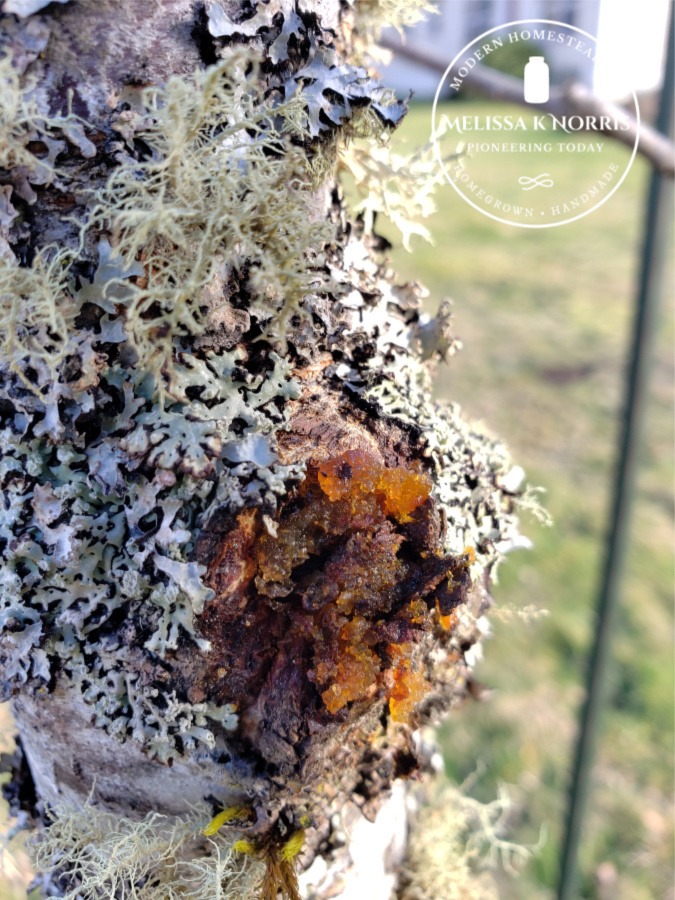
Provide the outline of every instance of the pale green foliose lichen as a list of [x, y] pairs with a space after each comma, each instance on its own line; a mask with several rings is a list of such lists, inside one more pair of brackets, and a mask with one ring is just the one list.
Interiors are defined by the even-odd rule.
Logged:
[[[196, 639], [194, 620], [213, 593], [202, 584], [203, 568], [190, 559], [195, 536], [216, 510], [235, 510], [248, 502], [270, 507], [300, 470], [278, 465], [274, 448], [274, 432], [285, 423], [277, 404], [297, 394], [287, 362], [272, 354], [273, 367], [265, 376], [247, 373], [239, 350], [206, 353], [199, 359], [185, 350], [181, 355], [181, 370], [200, 372], [200, 398], [189, 405], [175, 402], [159, 406], [144, 373], [117, 362], [86, 380], [79, 371], [53, 382], [48, 366], [32, 361], [43, 397], [10, 376], [2, 404], [2, 505], [0, 511], [2, 655], [9, 684], [21, 684], [31, 678], [49, 682], [51, 658], [66, 660], [65, 668], [75, 679], [97, 680], [91, 666], [75, 664], [82, 656], [114, 658], [114, 668], [124, 666], [125, 648], [111, 622], [132, 618], [148, 652], [162, 656], [177, 646], [181, 636]], [[115, 733], [142, 736], [133, 718], [130, 686], [124, 682], [121, 692], [107, 692], [106, 708], [98, 715]], [[90, 332], [81, 344], [94, 355], [111, 344]], [[94, 433], [87, 431], [87, 414], [98, 411]], [[143, 733], [150, 750], [154, 740]], [[156, 735], [164, 733], [159, 720]]]
[[[94, 144], [86, 137], [81, 118], [71, 113], [61, 116], [49, 116], [39, 110], [31, 85], [23, 85], [9, 55], [2, 50], [0, 57], [0, 169], [12, 171], [14, 187], [18, 195], [31, 205], [38, 198], [31, 186], [51, 184], [56, 179], [55, 158], [67, 147], [65, 138], [77, 147], [83, 156], [92, 157], [96, 151]], [[32, 152], [30, 144], [37, 141], [47, 151], [39, 157]]]
[[143, 137], [147, 160], [128, 153], [93, 200], [81, 244], [104, 228], [111, 237], [98, 240], [98, 263], [87, 268], [67, 252], [44, 247], [27, 267], [5, 258], [0, 261], [1, 385], [0, 534], [0, 652], [6, 695], [23, 685], [35, 689], [63, 673], [79, 684], [99, 723], [121, 739], [135, 737], [162, 760], [196, 745], [214, 746], [210, 722], [232, 729], [237, 723], [233, 708], [158, 698], [157, 686], [139, 681], [130, 658], [140, 650], [151, 660], [160, 660], [186, 640], [206, 649], [194, 625], [213, 593], [204, 583], [205, 569], [192, 558], [197, 534], [214, 517], [256, 504], [271, 512], [303, 468], [279, 464], [274, 436], [287, 423], [286, 401], [299, 396], [289, 359], [268, 348], [259, 356], [243, 347], [240, 336], [254, 326], [273, 332], [301, 308], [304, 293], [318, 280], [312, 258], [330, 235], [327, 224], [307, 222], [306, 191], [297, 154], [281, 152], [297, 124], [292, 104], [264, 105], [235, 67], [217, 67], [189, 82], [172, 78], [164, 89], [146, 92], [136, 129]]
[[419, 314], [421, 290], [417, 285], [392, 285], [386, 268], [379, 265], [366, 251], [358, 237], [351, 238], [344, 248], [343, 266], [332, 269], [332, 278], [343, 286], [338, 305], [343, 322], [340, 337], [343, 361], [330, 368], [331, 374], [357, 396], [377, 409], [378, 415], [392, 420], [417, 434], [434, 472], [434, 493], [445, 516], [445, 552], [459, 555], [468, 545], [475, 550], [474, 576], [478, 579], [486, 572], [493, 577], [506, 552], [522, 545], [515, 500], [522, 492], [522, 469], [514, 466], [504, 445], [464, 420], [457, 404], [445, 405], [433, 401], [431, 377], [434, 365], [450, 356], [458, 345], [450, 335], [449, 303], [443, 304], [435, 320]]

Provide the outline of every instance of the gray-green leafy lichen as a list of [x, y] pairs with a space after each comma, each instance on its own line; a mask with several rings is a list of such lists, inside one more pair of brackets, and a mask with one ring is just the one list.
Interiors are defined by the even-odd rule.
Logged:
[[[442, 410], [429, 400], [428, 365], [452, 353], [447, 310], [431, 323], [421, 316], [417, 288], [396, 285], [375, 249], [371, 232], [382, 198], [365, 199], [365, 223], [344, 223], [337, 194], [333, 216], [325, 217], [316, 173], [329, 171], [339, 146], [361, 133], [380, 138], [401, 119], [404, 109], [362, 69], [339, 62], [325, 29], [298, 4], [288, 3], [283, 16], [267, 22], [265, 4], [251, 4], [252, 14], [233, 23], [220, 3], [208, 4], [209, 26], [227, 60], [190, 79], [173, 77], [163, 86], [146, 89], [111, 114], [111, 132], [118, 138], [116, 160], [104, 185], [88, 194], [78, 249], [39, 248], [25, 266], [17, 260], [14, 198], [44, 164], [30, 155], [29, 142], [41, 120], [11, 80], [15, 108], [27, 111], [0, 162], [9, 172], [0, 194], [0, 264], [1, 372], [0, 657], [8, 696], [16, 690], [47, 691], [60, 676], [76, 682], [98, 725], [121, 740], [134, 738], [162, 761], [198, 745], [213, 748], [215, 728], [234, 729], [237, 712], [227, 701], [218, 706], [162, 681], [161, 671], [185, 646], [209, 650], [196, 622], [214, 597], [194, 550], [201, 531], [254, 505], [268, 518], [303, 475], [303, 465], [282, 465], [276, 451], [301, 387], [294, 371], [321, 361], [321, 377], [386, 424], [409, 431], [435, 474], [435, 495], [446, 519], [445, 550], [454, 555], [474, 546], [477, 577], [488, 572], [517, 539], [509, 461], [503, 448], [464, 424], [456, 409]], [[248, 57], [226, 43], [237, 34], [273, 63], [264, 79]], [[51, 120], [40, 132], [49, 151], [46, 180], [56, 179], [57, 128]], [[428, 188], [421, 170], [410, 193], [421, 213], [428, 209]], [[420, 231], [400, 216], [404, 237]], [[11, 176], [28, 169], [22, 182]]]
[[[279, 465], [274, 450], [274, 434], [285, 422], [278, 405], [298, 394], [286, 361], [271, 353], [268, 373], [249, 373], [242, 350], [195, 353], [181, 349], [176, 373], [193, 401], [157, 403], [151, 378], [134, 367], [127, 342], [111, 331], [116, 317], [104, 312], [105, 283], [99, 280], [102, 293], [99, 307], [90, 283], [84, 292], [86, 299], [78, 306], [78, 291], [73, 291], [73, 302], [91, 324], [72, 339], [57, 380], [48, 366], [29, 358], [21, 375], [33, 383], [32, 391], [17, 374], [6, 371], [0, 408], [3, 420], [2, 440], [0, 534], [2, 550], [2, 653], [7, 686], [48, 684], [56, 666], [86, 684], [85, 698], [92, 697], [91, 683], [106, 679], [84, 659], [113, 660], [111, 672], [124, 672], [126, 647], [112, 623], [127, 620], [145, 651], [163, 658], [182, 638], [195, 638], [194, 621], [212, 594], [202, 583], [203, 568], [190, 558], [198, 528], [218, 510], [233, 510], [254, 502], [271, 510], [300, 470]], [[175, 719], [158, 716], [157, 738], [149, 739], [136, 723], [128, 677], [120, 691], [105, 690], [106, 704], [96, 715], [116, 734], [144, 735], [150, 748]]]
[[264, 44], [271, 62], [278, 69], [269, 78], [270, 85], [280, 91], [287, 100], [298, 96], [304, 109], [305, 125], [312, 138], [349, 123], [356, 108], [368, 108], [380, 118], [383, 127], [394, 128], [405, 116], [406, 106], [361, 67], [340, 61], [334, 47], [329, 44], [328, 23], [320, 22], [313, 11], [303, 9], [303, 4], [287, 0], [270, 8], [266, 3], [254, 1], [244, 16], [239, 9], [235, 15], [222, 0], [208, 0], [206, 6], [209, 32], [214, 38], [229, 40], [235, 37]]
[[344, 246], [341, 264], [332, 267], [332, 279], [342, 287], [337, 304], [342, 323], [332, 340], [340, 360], [328, 369], [331, 375], [362, 401], [374, 407], [379, 415], [415, 432], [434, 471], [434, 492], [445, 515], [445, 551], [458, 555], [469, 545], [476, 551], [475, 574], [494, 573], [505, 552], [519, 545], [520, 537], [514, 499], [521, 493], [520, 478], [504, 446], [464, 420], [456, 403], [449, 406], [433, 402], [431, 376], [434, 368], [454, 352], [457, 342], [451, 337], [449, 303], [443, 303], [435, 320], [420, 314], [420, 286], [392, 284], [391, 273], [367, 251], [359, 234], [351, 233]]
[[353, 106], [366, 106], [380, 117], [383, 123], [392, 129], [400, 122], [406, 110], [405, 104], [397, 101], [392, 93], [367, 75], [366, 70], [350, 65], [338, 65], [335, 51], [319, 50], [308, 65], [296, 72], [283, 86], [288, 100], [299, 94], [305, 108], [309, 133], [314, 137], [334, 126], [343, 125], [353, 118]]
[[[82, 120], [70, 112], [60, 116], [48, 115], [41, 111], [34, 96], [34, 87], [31, 83], [21, 84], [20, 76], [22, 69], [44, 49], [48, 40], [48, 30], [39, 24], [29, 35], [30, 25], [8, 30], [8, 36], [14, 43], [14, 55], [10, 56], [5, 46], [0, 45], [0, 156], [0, 170], [6, 170], [17, 196], [32, 205], [38, 199], [33, 187], [56, 183], [61, 186], [55, 164], [56, 158], [66, 150], [68, 143], [74, 144], [83, 157], [92, 158], [96, 152], [95, 146], [86, 136]], [[31, 146], [41, 147], [40, 157], [32, 152]]]
[[[280, 466], [275, 449], [275, 434], [287, 424], [286, 401], [299, 396], [289, 360], [268, 348], [246, 350], [240, 336], [258, 325], [250, 296], [258, 297], [260, 323], [274, 322], [284, 290], [290, 307], [300, 305], [305, 278], [313, 278], [303, 256], [325, 231], [319, 223], [310, 236], [299, 180], [295, 205], [277, 191], [293, 175], [294, 161], [277, 156], [285, 137], [271, 123], [270, 110], [259, 107], [242, 126], [236, 122], [256, 101], [242, 96], [220, 67], [193, 86], [174, 80], [163, 94], [148, 92], [142, 135], [153, 156], [146, 163], [129, 155], [94, 199], [89, 226], [106, 225], [116, 245], [114, 253], [106, 237], [99, 239], [97, 265], [73, 260], [76, 254], [49, 248], [39, 251], [29, 268], [5, 258], [0, 269], [2, 387], [0, 391], [2, 507], [0, 513], [2, 636], [0, 647], [6, 697], [19, 687], [46, 688], [60, 674], [76, 680], [95, 709], [97, 721], [118, 737], [134, 736], [163, 759], [197, 741], [213, 743], [207, 719], [233, 727], [233, 710], [179, 701], [157, 705], [157, 685], [137, 681], [138, 652], [160, 661], [187, 639], [206, 649], [194, 626], [213, 592], [203, 584], [204, 568], [193, 559], [194, 541], [205, 521], [253, 504], [273, 513], [277, 500], [301, 474], [302, 466]], [[209, 293], [215, 277], [223, 291]]]

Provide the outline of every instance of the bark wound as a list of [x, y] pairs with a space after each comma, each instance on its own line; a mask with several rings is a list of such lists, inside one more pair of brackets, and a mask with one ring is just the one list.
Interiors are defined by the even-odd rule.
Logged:
[[322, 736], [350, 725], [374, 706], [398, 722], [411, 723], [417, 705], [429, 690], [421, 655], [414, 649], [431, 630], [448, 633], [451, 611], [466, 599], [472, 553], [443, 557], [441, 518], [431, 494], [431, 481], [418, 465], [386, 467], [378, 453], [356, 447], [309, 466], [306, 480], [288, 498], [273, 522], [254, 510], [245, 509], [217, 547], [206, 536], [197, 550], [200, 561], [208, 563], [208, 584], [217, 593], [201, 617], [201, 633], [213, 644], [198, 691], [216, 703], [237, 702], [241, 717], [240, 736], [269, 764], [287, 774], [300, 773]]

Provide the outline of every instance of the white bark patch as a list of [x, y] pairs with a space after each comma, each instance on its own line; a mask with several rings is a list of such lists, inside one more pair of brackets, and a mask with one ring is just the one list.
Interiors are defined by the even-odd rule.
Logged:
[[[15, 14], [23, 18], [31, 15], [48, 5], [53, 0], [6, 0], [2, 8], [4, 13], [8, 13]], [[53, 1], [63, 4], [68, 2], [68, 0], [55, 0]]]

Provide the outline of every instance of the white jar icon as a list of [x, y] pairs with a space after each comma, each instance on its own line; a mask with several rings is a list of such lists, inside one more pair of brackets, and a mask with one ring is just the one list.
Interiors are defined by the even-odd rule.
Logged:
[[526, 103], [544, 103], [548, 101], [549, 97], [549, 68], [543, 56], [532, 56], [526, 65], [524, 71], [524, 98]]

